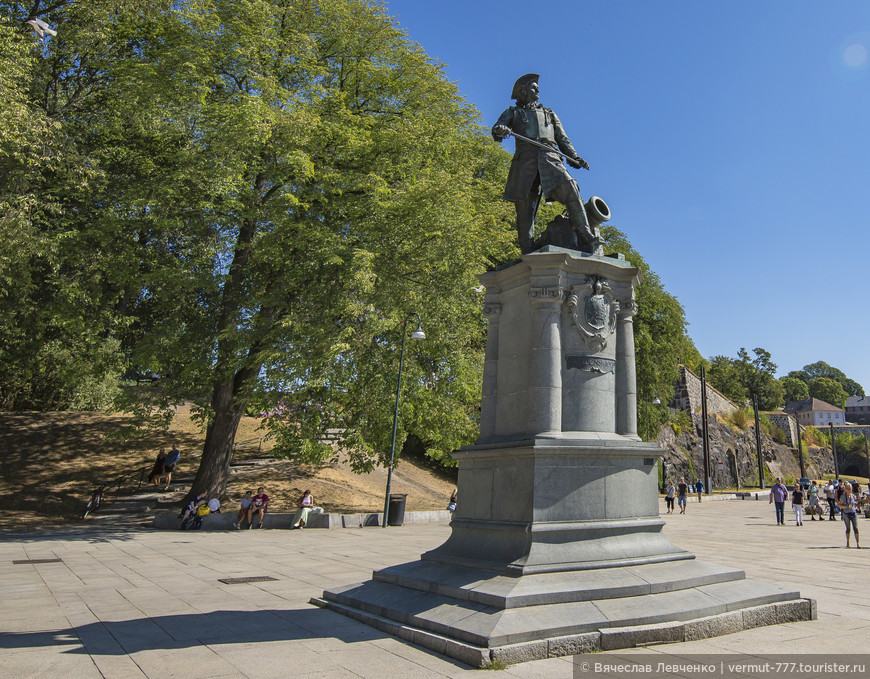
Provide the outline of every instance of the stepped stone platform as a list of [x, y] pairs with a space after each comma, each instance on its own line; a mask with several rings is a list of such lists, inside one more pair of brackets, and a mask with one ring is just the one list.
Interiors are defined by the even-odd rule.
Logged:
[[815, 601], [800, 598], [799, 593], [745, 579], [744, 572], [690, 559], [682, 562], [511, 577], [478, 570], [418, 561], [375, 571], [372, 580], [326, 591], [311, 603], [339, 612], [381, 630], [480, 668], [496, 660], [507, 664], [598, 650], [610, 650], [652, 643], [701, 639], [767, 625], [816, 618]]

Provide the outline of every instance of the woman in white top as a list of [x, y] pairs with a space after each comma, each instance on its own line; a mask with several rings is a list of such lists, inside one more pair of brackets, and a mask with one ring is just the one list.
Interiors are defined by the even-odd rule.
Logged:
[[298, 507], [297, 511], [293, 518], [291, 529], [299, 528], [300, 529], [304, 528], [308, 515], [313, 507], [315, 506], [315, 501], [310, 490], [305, 490], [297, 505]]
[[852, 485], [846, 482], [843, 494], [840, 499], [839, 504], [843, 517], [843, 520], [846, 526], [846, 547], [850, 547], [850, 529], [854, 529], [856, 544], [856, 548], [860, 549], [858, 528], [857, 521], [857, 501], [856, 497], [852, 491]]

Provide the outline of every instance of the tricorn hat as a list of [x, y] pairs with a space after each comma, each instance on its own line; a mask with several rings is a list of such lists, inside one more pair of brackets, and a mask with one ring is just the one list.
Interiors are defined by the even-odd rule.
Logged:
[[534, 82], [537, 82], [540, 76], [534, 73], [529, 73], [518, 78], [514, 84], [511, 96], [512, 99], [518, 99], [521, 95], [520, 93], [522, 89]]

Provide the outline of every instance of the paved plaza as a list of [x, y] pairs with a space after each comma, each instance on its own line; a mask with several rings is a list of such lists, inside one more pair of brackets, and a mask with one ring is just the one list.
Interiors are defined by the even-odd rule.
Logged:
[[[347, 618], [307, 603], [325, 589], [367, 579], [374, 569], [411, 560], [442, 543], [450, 533], [446, 523], [388, 528], [281, 531], [174, 532], [85, 526], [39, 534], [8, 533], [0, 537], [0, 676], [9, 678], [182, 677], [187, 679], [229, 677], [379, 678], [480, 676], [480, 671], [398, 640]], [[664, 515], [668, 539], [701, 559], [745, 570], [748, 578], [797, 590], [818, 601], [818, 620], [756, 629], [696, 642], [649, 647], [644, 653], [825, 654], [867, 653], [870, 646], [870, 550], [845, 549], [843, 523], [805, 520], [804, 526], [776, 526], [773, 507], [762, 501], [706, 501], [690, 502], [687, 515]], [[526, 663], [490, 673], [497, 676], [555, 679], [572, 676], [571, 657]], [[218, 579], [270, 575], [274, 580], [243, 584], [223, 584]], [[57, 558], [61, 563], [13, 564], [13, 560]], [[870, 547], [870, 521], [862, 518], [858, 522]]]

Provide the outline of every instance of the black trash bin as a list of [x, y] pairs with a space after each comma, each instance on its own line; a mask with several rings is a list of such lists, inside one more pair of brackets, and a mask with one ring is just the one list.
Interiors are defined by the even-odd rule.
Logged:
[[390, 494], [388, 512], [388, 526], [403, 526], [405, 509], [407, 494]]

